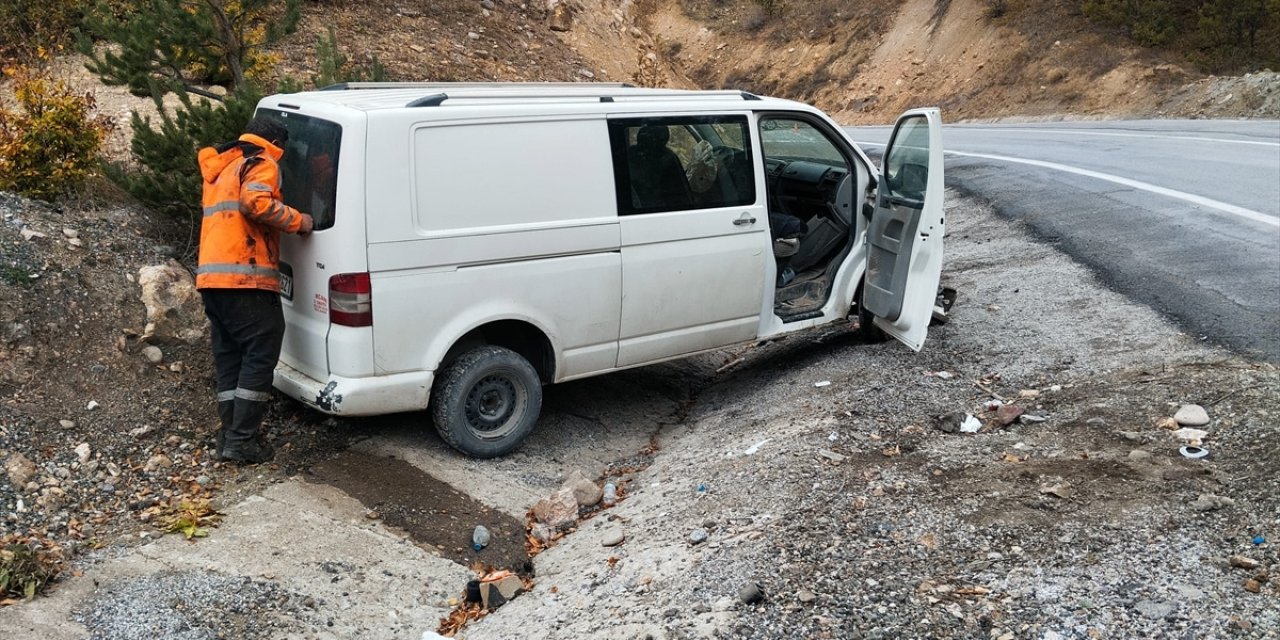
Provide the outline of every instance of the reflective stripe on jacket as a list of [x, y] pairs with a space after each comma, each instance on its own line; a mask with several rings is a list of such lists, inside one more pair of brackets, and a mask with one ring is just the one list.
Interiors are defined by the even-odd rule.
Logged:
[[203, 182], [203, 215], [196, 276], [197, 288], [261, 289], [278, 292], [280, 287], [278, 270], [279, 232], [298, 232], [302, 223], [302, 215], [281, 201], [278, 162], [284, 151], [257, 135], [245, 134], [238, 141], [201, 149], [198, 156]]

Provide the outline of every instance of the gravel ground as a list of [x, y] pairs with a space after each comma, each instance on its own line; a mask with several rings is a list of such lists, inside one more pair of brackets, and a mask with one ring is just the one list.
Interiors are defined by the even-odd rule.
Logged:
[[[654, 464], [624, 480], [628, 498], [535, 559], [538, 587], [463, 632], [465, 638], [822, 638], [917, 638], [1276, 637], [1280, 624], [1276, 585], [1266, 574], [1278, 561], [1274, 543], [1252, 544], [1254, 536], [1280, 535], [1280, 499], [1273, 470], [1280, 467], [1280, 378], [1273, 367], [1243, 361], [1193, 342], [1149, 311], [1103, 289], [1087, 271], [970, 200], [951, 198], [947, 278], [961, 292], [950, 324], [934, 328], [924, 352], [915, 355], [895, 344], [867, 345], [843, 331], [809, 334], [747, 350], [745, 361], [718, 378], [711, 373], [733, 355], [694, 360], [708, 381], [683, 423], [663, 430]], [[1179, 441], [1155, 423], [1190, 402], [1204, 403], [1210, 414], [1209, 459], [1188, 461], [1178, 454]], [[1001, 427], [983, 406], [997, 395], [1047, 420]], [[987, 422], [979, 434], [954, 432], [966, 412]], [[600, 541], [620, 528], [628, 540], [619, 548], [603, 548]], [[761, 601], [743, 602], [751, 585], [759, 585]]]
[[116, 581], [77, 612], [75, 619], [90, 628], [92, 640], [153, 640], [157, 638], [192, 640], [231, 638], [257, 640], [277, 637], [300, 630], [316, 622], [316, 615], [312, 612], [317, 603], [310, 599], [285, 592], [272, 583], [205, 572], [167, 572], [167, 573]]

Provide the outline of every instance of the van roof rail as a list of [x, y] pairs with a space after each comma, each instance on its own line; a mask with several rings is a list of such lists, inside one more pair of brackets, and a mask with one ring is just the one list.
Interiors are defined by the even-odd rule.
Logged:
[[[517, 93], [494, 93], [475, 95], [457, 95], [451, 98], [446, 92], [433, 93], [410, 101], [405, 106], [410, 108], [442, 106], [449, 99], [480, 100], [493, 100], [529, 98], [547, 100], [564, 99], [597, 100], [601, 102], [616, 102], [620, 99], [625, 100], [662, 100], [673, 99], [694, 100], [712, 98], [722, 99], [726, 98], [753, 101], [762, 100], [759, 96], [746, 91], [732, 90], [704, 91], [692, 92], [681, 90], [671, 90], [668, 92], [658, 91], [651, 93], [623, 95], [614, 95], [607, 92], [571, 92], [536, 94], [532, 95]], [[588, 83], [567, 83], [568, 85], [580, 87]]]
[[528, 88], [570, 87], [635, 88], [635, 85], [628, 83], [540, 82], [344, 82], [326, 86], [317, 90], [324, 91], [399, 89], [432, 88], [493, 88], [497, 89], [513, 87]]

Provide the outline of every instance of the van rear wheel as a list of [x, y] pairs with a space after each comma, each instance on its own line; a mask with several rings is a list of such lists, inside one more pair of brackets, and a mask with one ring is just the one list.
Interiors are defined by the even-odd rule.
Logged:
[[435, 427], [443, 439], [460, 452], [476, 458], [490, 458], [504, 455], [515, 449], [532, 431], [540, 412], [542, 397], [541, 381], [536, 371], [526, 359], [511, 350], [496, 346], [481, 346], [466, 352], [448, 365], [437, 380], [433, 397], [432, 416]]

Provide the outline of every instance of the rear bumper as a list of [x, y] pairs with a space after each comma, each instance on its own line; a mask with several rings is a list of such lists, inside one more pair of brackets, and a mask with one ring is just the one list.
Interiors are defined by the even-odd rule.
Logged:
[[393, 374], [358, 378], [331, 376], [325, 381], [317, 380], [283, 363], [278, 363], [274, 373], [273, 386], [286, 395], [320, 411], [334, 415], [353, 416], [376, 415], [426, 409], [434, 374], [430, 371]]

